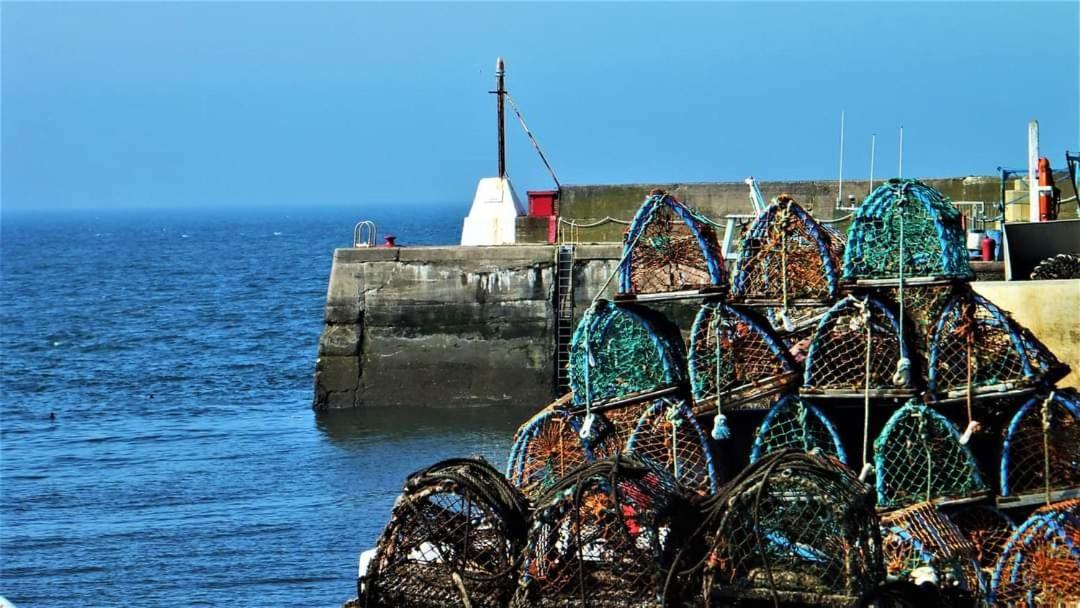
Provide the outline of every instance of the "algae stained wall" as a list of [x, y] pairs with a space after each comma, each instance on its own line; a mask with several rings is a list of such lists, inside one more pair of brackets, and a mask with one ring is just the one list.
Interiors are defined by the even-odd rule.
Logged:
[[[375, 406], [458, 407], [497, 405], [540, 406], [552, 400], [555, 390], [555, 246], [518, 246], [498, 247], [448, 247], [349, 249], [336, 249], [328, 290], [325, 321], [316, 368], [314, 407], [328, 409]], [[580, 247], [573, 269], [578, 316], [613, 269], [618, 256], [618, 246]]]

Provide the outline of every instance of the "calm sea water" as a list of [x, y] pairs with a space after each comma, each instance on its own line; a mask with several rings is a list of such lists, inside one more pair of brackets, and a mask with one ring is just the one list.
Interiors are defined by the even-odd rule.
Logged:
[[370, 213], [352, 210], [4, 214], [0, 239], [0, 377], [2, 381], [2, 420], [0, 424], [0, 594], [22, 606], [337, 606], [354, 594], [357, 554], [376, 540], [407, 473], [449, 455], [481, 454], [501, 468], [513, 430], [529, 410], [407, 411], [355, 411], [316, 416], [310, 409], [314, 363], [333, 248], [350, 244], [353, 221], [368, 216], [408, 245], [451, 243], [458, 239], [463, 208], [432, 207]]

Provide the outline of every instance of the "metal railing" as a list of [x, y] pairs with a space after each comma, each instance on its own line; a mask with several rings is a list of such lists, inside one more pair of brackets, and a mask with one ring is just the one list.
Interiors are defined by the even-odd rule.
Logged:
[[376, 229], [375, 223], [369, 220], [364, 220], [357, 223], [354, 228], [353, 239], [353, 248], [375, 247]]

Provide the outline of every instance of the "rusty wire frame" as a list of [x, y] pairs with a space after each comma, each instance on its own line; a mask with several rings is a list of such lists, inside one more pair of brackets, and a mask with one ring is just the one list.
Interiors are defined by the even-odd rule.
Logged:
[[689, 291], [705, 291], [722, 295], [726, 293], [728, 280], [722, 249], [711, 222], [670, 195], [659, 191], [649, 195], [635, 215], [624, 237], [623, 255], [619, 267], [619, 294], [627, 296], [666, 294]]
[[821, 306], [832, 302], [838, 295], [840, 270], [842, 261], [844, 242], [837, 232], [826, 229], [790, 197], [783, 195], [758, 216], [743, 236], [734, 274], [732, 299], [748, 304], [780, 306], [786, 309], [792, 306]]
[[821, 318], [811, 340], [806, 359], [802, 394], [817, 397], [837, 397], [906, 398], [913, 395], [917, 386], [918, 375], [913, 369], [897, 383], [897, 374], [901, 361], [905, 360], [909, 366], [918, 366], [913, 360], [914, 354], [896, 316], [888, 305], [868, 294], [863, 296], [849, 295], [837, 302]]
[[1005, 393], [1018, 393], [1034, 390], [1039, 386], [1058, 380], [1070, 371], [1031, 332], [1017, 323], [1006, 313], [983, 297], [966, 288], [956, 292], [945, 306], [935, 325], [929, 344], [928, 388], [940, 402], [967, 398], [998, 397]]
[[889, 577], [919, 581], [928, 580], [935, 583], [942, 592], [950, 596], [965, 596], [974, 601], [981, 601], [986, 595], [986, 582], [980, 569], [974, 544], [956, 525], [930, 503], [923, 502], [881, 516], [883, 555]]
[[410, 475], [393, 509], [389, 523], [380, 538], [368, 570], [359, 582], [363, 606], [374, 608], [429, 608], [469, 606], [477, 608], [503, 608], [515, 590], [515, 576], [526, 537], [529, 505], [524, 497], [507, 483], [499, 473], [482, 459], [450, 459]]
[[1010, 517], [999, 509], [985, 505], [969, 505], [952, 514], [950, 518], [953, 522], [967, 537], [973, 544], [979, 565], [987, 577], [991, 575], [1009, 539], [1015, 531], [1017, 527]]
[[1034, 608], [1038, 606], [1075, 606], [1080, 604], [1080, 499], [1072, 499], [1044, 506], [1033, 513], [1010, 537], [995, 568], [991, 582], [991, 600], [994, 605]]
[[699, 415], [712, 411], [747, 409], [765, 409], [771, 406], [777, 395], [798, 385], [800, 379], [798, 366], [785, 345], [773, 332], [768, 322], [749, 309], [726, 304], [716, 301], [705, 301], [699, 310], [691, 329], [689, 373], [694, 401], [694, 411]]
[[538, 499], [524, 554], [523, 566], [518, 588], [510, 605], [514, 608], [537, 607], [626, 608], [658, 608], [668, 605], [664, 596], [665, 576], [693, 524], [688, 502], [667, 470], [650, 461], [613, 457], [583, 467], [573, 472]]

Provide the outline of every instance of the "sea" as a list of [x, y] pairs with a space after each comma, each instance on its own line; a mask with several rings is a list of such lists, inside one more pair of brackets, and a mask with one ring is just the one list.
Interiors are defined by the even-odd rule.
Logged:
[[542, 404], [457, 410], [416, 406], [317, 413], [311, 409], [314, 370], [333, 249], [351, 245], [353, 225], [362, 218], [376, 221], [378, 235], [394, 234], [403, 246], [456, 243], [465, 209], [462, 205], [423, 205], [407, 207], [260, 209], [2, 211], [0, 223], [0, 594], [19, 607], [338, 606], [355, 595], [358, 554], [375, 544], [407, 474], [451, 455], [481, 455], [502, 469], [515, 427]]

